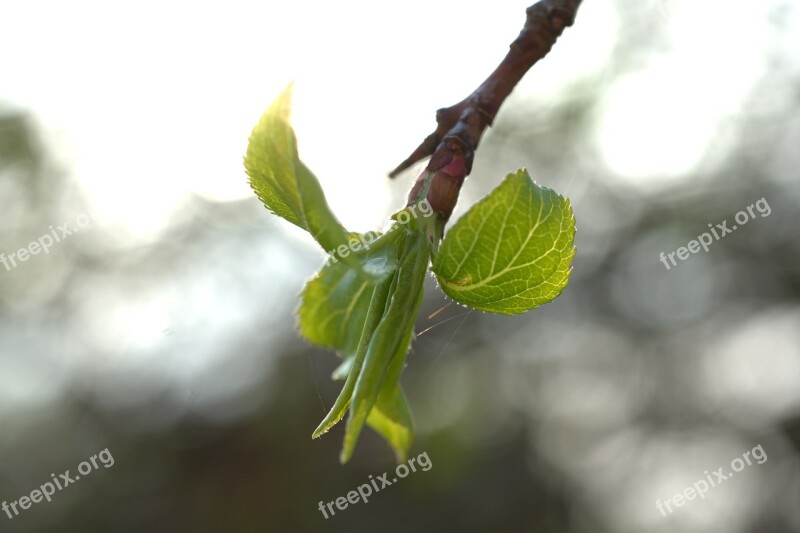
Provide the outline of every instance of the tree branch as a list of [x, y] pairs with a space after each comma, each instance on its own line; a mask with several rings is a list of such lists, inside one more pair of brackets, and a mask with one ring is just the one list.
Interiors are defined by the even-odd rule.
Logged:
[[[536, 62], [545, 57], [565, 28], [573, 24], [581, 0], [541, 0], [526, 9], [527, 18], [524, 26], [518, 37], [511, 43], [509, 52], [487, 79], [469, 96], [453, 106], [440, 109], [436, 112], [437, 127], [389, 176], [394, 177], [425, 157], [432, 156], [420, 180], [429, 173], [445, 170], [449, 176], [445, 203], [449, 203], [453, 192], [455, 196], [452, 200], [453, 206], [443, 206], [446, 221], [452, 210], [462, 181], [471, 170], [473, 155], [486, 128], [491, 125], [503, 102], [523, 76]], [[423, 186], [419, 179], [408, 200], [412, 201]], [[436, 183], [431, 183], [431, 189], [435, 188]]]

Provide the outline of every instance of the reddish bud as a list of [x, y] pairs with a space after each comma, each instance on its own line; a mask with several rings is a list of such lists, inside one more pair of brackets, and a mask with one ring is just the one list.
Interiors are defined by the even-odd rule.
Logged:
[[427, 196], [428, 201], [432, 209], [443, 216], [444, 221], [448, 220], [457, 202], [460, 190], [465, 176], [453, 176], [441, 171], [437, 172], [432, 181]]
[[415, 201], [426, 181], [431, 180], [426, 196], [431, 208], [442, 216], [444, 221], [448, 220], [457, 202], [461, 186], [470, 171], [472, 152], [465, 149], [463, 142], [456, 138], [448, 138], [434, 153], [426, 169], [418, 178], [409, 194], [408, 203]]

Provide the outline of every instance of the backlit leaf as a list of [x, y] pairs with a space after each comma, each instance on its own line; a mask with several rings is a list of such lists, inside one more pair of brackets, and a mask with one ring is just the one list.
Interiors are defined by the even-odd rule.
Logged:
[[570, 202], [549, 189], [534, 184], [525, 168], [508, 175], [499, 186], [462, 216], [445, 236], [433, 265], [433, 270], [443, 291], [456, 301], [483, 311], [505, 314], [519, 314], [551, 301], [560, 294], [568, 282], [574, 250], [575, 223]]

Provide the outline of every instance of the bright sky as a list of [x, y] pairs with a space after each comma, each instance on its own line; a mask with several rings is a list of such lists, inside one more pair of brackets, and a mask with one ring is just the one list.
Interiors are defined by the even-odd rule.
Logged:
[[[753, 86], [765, 71], [767, 54], [777, 37], [769, 17], [780, 2], [732, 2], [724, 0], [656, 0], [662, 9], [663, 21], [669, 28], [669, 44], [640, 70], [624, 76], [615, 83], [605, 98], [605, 113], [599, 125], [599, 145], [610, 167], [622, 178], [638, 184], [660, 182], [666, 184], [686, 176], [702, 159], [711, 144], [723, 137], [724, 127], [741, 109]], [[798, 11], [788, 10], [785, 22], [796, 28], [798, 24]]]
[[[87, 0], [71, 2], [16, 2], [0, 23], [0, 48], [5, 50], [1, 98], [31, 110], [57, 143], [62, 156], [85, 191], [99, 227], [125, 233], [131, 243], [155, 238], [170, 216], [192, 194], [223, 201], [251, 197], [240, 165], [249, 131], [273, 96], [290, 80], [297, 79], [295, 120], [302, 156], [321, 179], [332, 206], [347, 225], [362, 230], [381, 225], [394, 206], [387, 205], [389, 187], [407, 188], [413, 178], [392, 186], [384, 177], [432, 127], [434, 109], [457, 101], [476, 86], [504, 54], [509, 40], [519, 32], [528, 0], [510, 0], [490, 5], [483, 1], [413, 0], [388, 10], [373, 2], [232, 2], [217, 4], [178, 2], [141, 2], [133, 6]], [[641, 184], [678, 178], [697, 163], [727, 117], [736, 112], [764, 66], [763, 50], [769, 39], [768, 13], [772, 3], [672, 0], [651, 0], [653, 19], [669, 28], [669, 43], [653, 61], [616, 82], [606, 96], [596, 125], [597, 147], [619, 178]], [[577, 26], [566, 33], [555, 49], [558, 60], [544, 61], [518, 89], [545, 97], [554, 96], [569, 83], [600, 71], [614, 50], [618, 7], [610, 0], [594, 0], [582, 6]], [[454, 32], [474, 32], [476, 39], [459, 39], [453, 48], [441, 21], [448, 23]], [[789, 24], [797, 27], [797, 9], [789, 9]], [[723, 11], [726, 23], [708, 25]]]
[[[272, 98], [291, 80], [296, 78], [295, 121], [302, 156], [321, 180], [334, 210], [355, 230], [380, 226], [394, 206], [388, 204], [389, 183], [385, 176], [432, 128], [435, 109], [455, 102], [474, 88], [499, 60], [523, 23], [527, 0], [508, 1], [493, 5], [489, 16], [486, 2], [413, 0], [387, 11], [381, 4], [364, 2], [231, 2], [211, 7], [206, 3], [144, 2], [126, 7], [106, 2], [18, 2], [0, 24], [0, 47], [5, 51], [0, 98], [31, 110], [58, 146], [59, 153], [87, 194], [98, 227], [126, 233], [131, 243], [155, 238], [173, 212], [193, 193], [215, 200], [233, 200], [251, 197], [241, 165], [248, 133]], [[564, 66], [557, 83], [585, 73], [580, 57], [599, 67], [614, 40], [609, 28], [586, 23], [570, 36], [570, 61], [552, 63]], [[456, 30], [474, 32], [478, 37], [449, 51], [441, 20]], [[582, 13], [588, 22], [592, 10], [604, 21], [613, 20], [602, 0]], [[413, 177], [395, 187], [409, 188]], [[578, 46], [593, 39], [592, 48]]]

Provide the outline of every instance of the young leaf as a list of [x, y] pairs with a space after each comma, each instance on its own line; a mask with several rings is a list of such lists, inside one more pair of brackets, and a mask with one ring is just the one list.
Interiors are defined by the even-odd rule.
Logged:
[[354, 353], [350, 351], [345, 354], [345, 364], [349, 363], [347, 379], [336, 401], [327, 415], [312, 434], [312, 438], [317, 438], [326, 432], [342, 418], [350, 404], [353, 392], [365, 358], [372, 336], [382, 317], [393, 279], [387, 279], [373, 287], [366, 316], [359, 322], [362, 324], [357, 347]]
[[[367, 419], [367, 424], [384, 437], [394, 450], [398, 463], [405, 461], [407, 452], [413, 439], [412, 418], [407, 402], [398, 381], [403, 369], [413, 336], [413, 326], [416, 315], [416, 310], [409, 318], [410, 325], [401, 330], [405, 335], [400, 344], [400, 348], [391, 361], [385, 375], [378, 398]], [[422, 298], [422, 289], [420, 285], [419, 301], [415, 304], [418, 308]]]
[[[330, 252], [347, 242], [349, 234], [330, 210], [321, 187], [316, 177], [299, 159], [295, 134], [289, 122], [291, 99], [291, 84], [280, 94], [263, 115], [251, 134], [245, 158], [245, 166], [252, 187], [259, 199], [275, 214], [309, 232], [325, 251]], [[343, 262], [356, 266], [358, 262], [345, 256]]]
[[413, 439], [412, 420], [405, 396], [398, 383], [390, 387], [384, 386], [367, 419], [367, 424], [382, 436], [393, 448], [398, 463], [404, 462]]
[[[344, 463], [350, 459], [361, 431], [380, 394], [385, 393], [387, 387], [394, 386], [404, 363], [412, 337], [414, 323], [422, 298], [424, 279], [428, 268], [429, 254], [426, 241], [419, 232], [402, 229], [397, 232], [403, 236], [398, 245], [401, 250], [398, 260], [400, 265], [391, 286], [384, 313], [372, 336], [353, 391], [340, 461]], [[406, 452], [396, 447], [395, 452], [399, 456]]]
[[322, 347], [339, 350], [347, 358], [347, 354], [354, 354], [375, 285], [363, 277], [357, 275], [357, 272], [342, 263], [322, 267], [319, 273], [306, 282], [300, 296], [300, 305], [297, 311], [298, 322], [297, 327], [300, 333], [309, 341]]
[[300, 332], [307, 340], [320, 346], [339, 350], [345, 356], [354, 355], [361, 333], [374, 288], [375, 280], [390, 278], [397, 267], [397, 251], [392, 242], [382, 245], [386, 241], [394, 240], [394, 234], [385, 234], [369, 245], [365, 236], [357, 236], [362, 248], [349, 256], [359, 262], [362, 269], [370, 273], [372, 277], [359, 276], [352, 268], [341, 262], [330, 262], [325, 264], [319, 272], [306, 282], [300, 296], [300, 305], [297, 311], [298, 322], [297, 327]]
[[[361, 238], [362, 242], [371, 241], [366, 250], [358, 252], [359, 259], [371, 273], [380, 272], [383, 280], [374, 285], [356, 274], [353, 270], [340, 263], [326, 265], [304, 288], [298, 313], [300, 331], [311, 341], [324, 346], [336, 348], [342, 352], [344, 361], [334, 373], [336, 379], [346, 378], [345, 384], [328, 414], [313, 433], [312, 438], [318, 438], [341, 420], [351, 404], [353, 393], [376, 328], [385, 317], [385, 309], [397, 289], [399, 279], [407, 279], [406, 269], [401, 277], [397, 271], [399, 254], [405, 257], [417, 257], [424, 252], [424, 247], [416, 233], [409, 234], [399, 226], [393, 228], [376, 240]], [[403, 353], [392, 359], [384, 380], [378, 380], [379, 393], [365, 421], [389, 442], [398, 457], [404, 457], [411, 443], [411, 415], [397, 383], [410, 341], [411, 331], [404, 333], [402, 323], [396, 333], [408, 336]], [[415, 255], [407, 256], [406, 251], [410, 243], [417, 243]], [[410, 318], [412, 328], [415, 311]], [[360, 400], [357, 405], [366, 405]]]
[[440, 247], [432, 268], [443, 291], [457, 302], [468, 305], [479, 310], [510, 315], [523, 313], [556, 298], [567, 284], [571, 270], [570, 264], [575, 253], [574, 245], [575, 223], [570, 203], [550, 189], [536, 185], [524, 168], [508, 175], [499, 186], [462, 216], [446, 235]]

